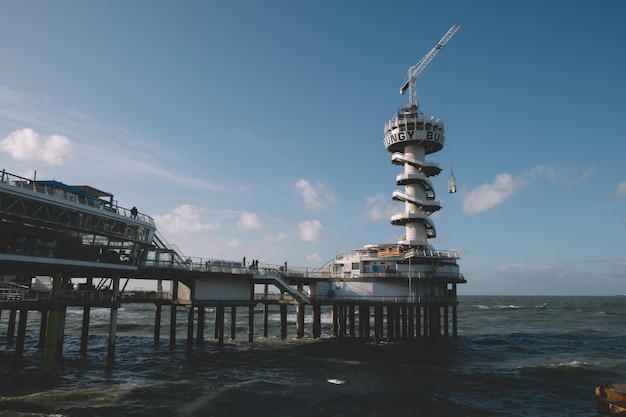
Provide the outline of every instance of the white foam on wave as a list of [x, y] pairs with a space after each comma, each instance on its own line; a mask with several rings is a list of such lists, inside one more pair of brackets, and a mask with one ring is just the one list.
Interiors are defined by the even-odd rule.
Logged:
[[327, 382], [333, 384], [337, 385], [341, 385], [345, 384], [345, 381], [343, 380], [336, 379], [332, 378], [334, 379], [328, 379]]

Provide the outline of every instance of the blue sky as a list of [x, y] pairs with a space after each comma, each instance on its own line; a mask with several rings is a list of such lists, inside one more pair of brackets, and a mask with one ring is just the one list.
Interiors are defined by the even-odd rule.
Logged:
[[[459, 294], [552, 294], [609, 295], [626, 293], [626, 104], [626, 3], [622, 1], [442, 1], [374, 0], [352, 1], [36, 1], [3, 1], [0, 21], [0, 167], [19, 175], [84, 184], [113, 193], [121, 206], [133, 207], [153, 216], [162, 235], [188, 256], [264, 260], [269, 263], [319, 267], [337, 255], [370, 243], [394, 243], [405, 230], [390, 225], [389, 217], [404, 208], [390, 199], [400, 167], [393, 166], [383, 144], [383, 125], [409, 97], [397, 94], [410, 66], [424, 56], [454, 23], [462, 27], [418, 78], [418, 98], [423, 112], [446, 121], [446, 148], [430, 157], [446, 169], [432, 180], [443, 209], [433, 217], [439, 236], [430, 242], [438, 249], [458, 249], [467, 283], [459, 288]], [[455, 195], [445, 193], [451, 164], [460, 190]]]

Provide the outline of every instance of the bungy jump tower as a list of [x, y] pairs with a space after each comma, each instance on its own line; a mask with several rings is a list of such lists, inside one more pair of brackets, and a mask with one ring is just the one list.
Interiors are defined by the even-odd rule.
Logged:
[[[357, 300], [361, 303], [387, 308], [387, 327], [390, 334], [397, 336], [408, 330], [408, 335], [438, 336], [443, 334], [448, 337], [451, 322], [453, 335], [457, 336], [457, 284], [466, 282], [457, 265], [458, 251], [436, 250], [427, 242], [436, 236], [435, 225], [429, 216], [442, 208], [435, 196], [435, 191], [429, 178], [438, 175], [442, 170], [437, 162], [426, 160], [426, 156], [438, 152], [443, 148], [446, 139], [443, 120], [425, 116], [420, 110], [416, 98], [416, 78], [460, 27], [454, 25], [431, 51], [408, 72], [408, 80], [400, 89], [402, 95], [409, 89], [409, 105], [398, 110], [395, 116], [384, 125], [384, 143], [387, 151], [392, 154], [391, 163], [404, 167], [404, 171], [396, 176], [396, 184], [405, 188], [392, 193], [393, 200], [404, 203], [404, 211], [391, 217], [391, 223], [396, 226], [404, 226], [405, 232], [396, 243], [367, 245], [348, 254], [339, 255], [328, 264], [333, 280], [318, 286], [311, 291], [321, 298], [327, 293], [335, 305], [340, 302], [353, 303]], [[456, 192], [455, 180], [452, 176], [448, 183], [450, 193]]]

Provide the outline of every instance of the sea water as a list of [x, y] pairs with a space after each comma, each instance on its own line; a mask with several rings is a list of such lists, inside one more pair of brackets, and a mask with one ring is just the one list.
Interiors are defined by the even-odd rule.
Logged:
[[[0, 321], [0, 416], [190, 416], [514, 416], [596, 416], [595, 385], [626, 382], [626, 297], [461, 296], [458, 311], [458, 339], [385, 343], [365, 343], [330, 337], [330, 317], [323, 317], [324, 338], [311, 338], [310, 313], [308, 309], [305, 338], [295, 339], [295, 316], [289, 316], [289, 338], [280, 340], [279, 314], [270, 315], [270, 334], [264, 339], [261, 316], [255, 317], [255, 342], [247, 343], [247, 316], [239, 312], [236, 339], [220, 346], [214, 341], [208, 313], [204, 343], [186, 348], [186, 313], [182, 312], [175, 347], [170, 347], [167, 327], [168, 309], [164, 309], [161, 343], [153, 342], [154, 305], [128, 304], [119, 310], [115, 360], [107, 363], [109, 309], [92, 309], [88, 354], [79, 355], [82, 309], [68, 309], [63, 356], [49, 376], [42, 373], [42, 352], [38, 350], [38, 313], [30, 313], [24, 359], [16, 359], [15, 347], [6, 343], [7, 312]], [[228, 320], [224, 336], [230, 337]]]

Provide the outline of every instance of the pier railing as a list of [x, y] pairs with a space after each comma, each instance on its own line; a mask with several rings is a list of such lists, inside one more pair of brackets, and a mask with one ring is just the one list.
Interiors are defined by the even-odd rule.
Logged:
[[[68, 301], [113, 301], [113, 294], [112, 290], [63, 290], [59, 298]], [[37, 291], [26, 289], [13, 289], [9, 292], [0, 292], [0, 301], [43, 301], [52, 299], [52, 291]], [[128, 293], [120, 293], [119, 299], [126, 302], [139, 301], [173, 300], [171, 292], [143, 291], [132, 291]]]
[[318, 303], [335, 303], [339, 302], [350, 303], [357, 303], [361, 302], [366, 303], [395, 304], [434, 304], [448, 305], [455, 304], [459, 301], [456, 296], [373, 296], [362, 296], [358, 295], [350, 296], [321, 296], [319, 295], [311, 297], [311, 301]]
[[170, 260], [146, 260], [143, 266], [148, 267], [186, 270], [190, 271], [235, 274], [278, 274], [286, 278], [317, 279], [327, 279], [358, 280], [363, 278], [420, 279], [464, 280], [463, 274], [454, 272], [439, 271], [435, 272], [411, 272], [410, 277], [408, 272], [401, 271], [375, 272], [362, 272], [358, 271], [344, 272], [334, 272], [329, 267], [321, 268], [314, 268], [267, 264], [262, 264], [255, 266], [239, 261], [209, 258], [184, 257], [184, 262], [174, 262]]

